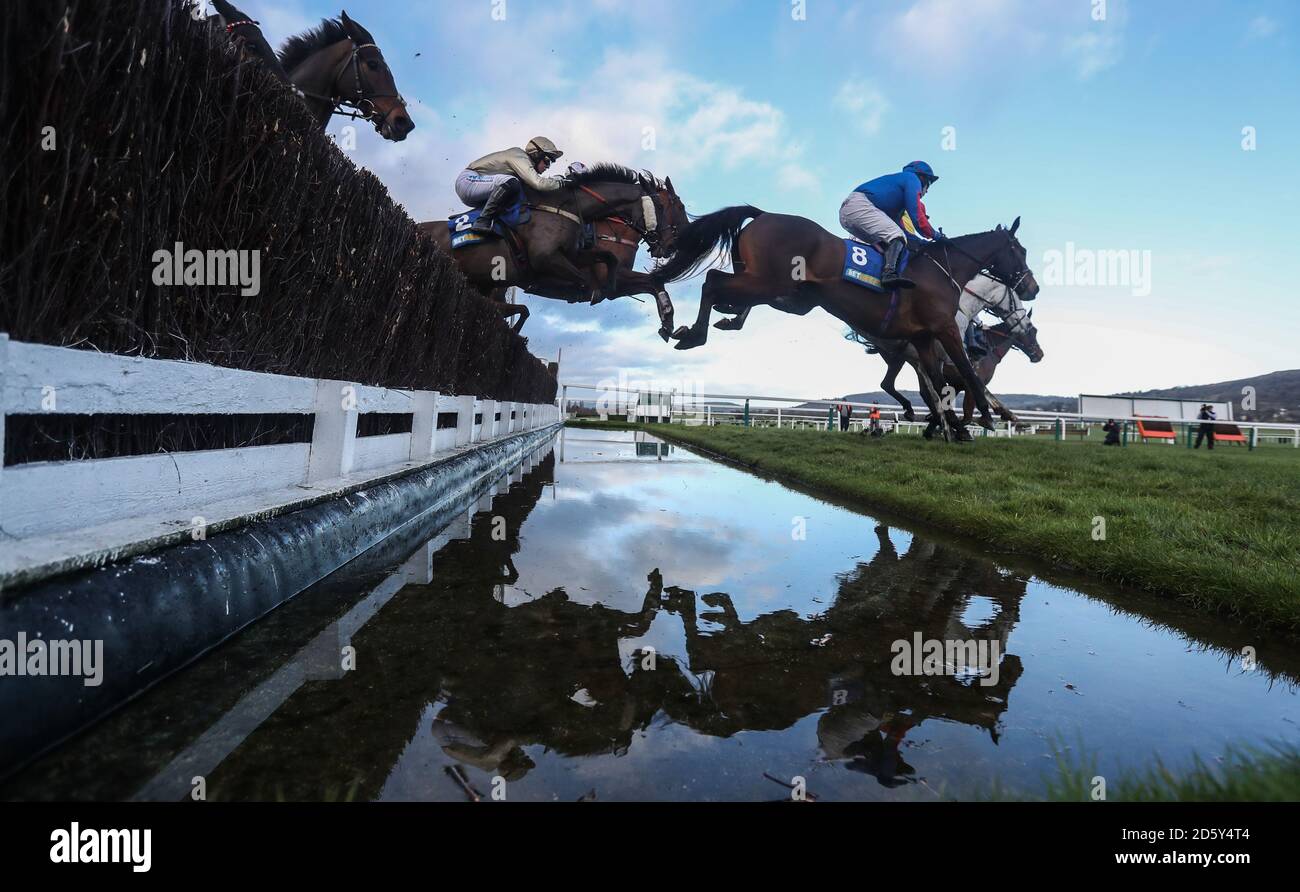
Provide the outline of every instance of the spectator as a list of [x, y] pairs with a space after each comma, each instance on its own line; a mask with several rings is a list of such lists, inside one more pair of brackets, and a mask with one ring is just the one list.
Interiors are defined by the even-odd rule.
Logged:
[[881, 414], [878, 406], [873, 406], [869, 414], [870, 430], [871, 436], [879, 436], [883, 435], [883, 430], [880, 422]]
[[838, 405], [840, 421], [840, 430], [843, 432], [849, 430], [852, 413], [852, 406], [846, 403]]
[[1121, 445], [1121, 425], [1113, 419], [1109, 419], [1102, 428], [1106, 435], [1103, 445], [1109, 446], [1114, 445]]
[[1215, 425], [1216, 415], [1214, 409], [1208, 404], [1203, 404], [1197, 418], [1202, 421], [1199, 427], [1194, 449], [1199, 449], [1203, 439], [1207, 440], [1208, 449], [1213, 450], [1215, 442]]

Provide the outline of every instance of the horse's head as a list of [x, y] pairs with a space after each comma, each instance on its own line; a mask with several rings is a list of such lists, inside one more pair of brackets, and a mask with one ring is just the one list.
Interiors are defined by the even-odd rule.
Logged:
[[660, 182], [647, 172], [646, 177], [646, 188], [651, 194], [656, 213], [655, 240], [650, 246], [651, 257], [660, 258], [670, 256], [675, 249], [678, 230], [689, 222], [684, 204], [676, 193], [670, 178]]
[[1037, 339], [1037, 328], [1031, 321], [1032, 309], [1017, 321], [1008, 320], [1001, 323], [997, 327], [1006, 331], [1007, 335], [1011, 340], [1011, 346], [1023, 352], [1029, 359], [1033, 363], [1041, 362], [1045, 354]]
[[1008, 230], [999, 225], [995, 231], [1005, 235], [1004, 242], [988, 263], [987, 270], [991, 276], [1007, 285], [1023, 300], [1033, 300], [1039, 292], [1039, 287], [1027, 262], [1027, 252], [1015, 236], [1021, 221], [1019, 216]]
[[337, 87], [344, 102], [352, 106], [374, 125], [377, 132], [389, 141], [402, 141], [416, 127], [407, 111], [406, 102], [397, 89], [393, 75], [371, 34], [343, 11], [339, 20], [353, 44], [351, 60], [342, 72], [337, 82]]

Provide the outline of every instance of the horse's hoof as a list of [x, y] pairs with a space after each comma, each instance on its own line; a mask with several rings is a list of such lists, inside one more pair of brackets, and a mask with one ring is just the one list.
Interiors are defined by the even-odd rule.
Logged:
[[993, 422], [988, 418], [986, 417], [981, 419], [979, 423], [981, 427], [992, 432], [996, 432], [997, 429]]
[[957, 429], [957, 442], [973, 442], [975, 438], [966, 427], [962, 426]]
[[907, 408], [903, 414], [904, 419], [910, 422], [915, 422], [916, 418], [915, 413], [911, 408]]
[[662, 327], [658, 332], [659, 336], [662, 338], [665, 343], [669, 342], [672, 336], [672, 332], [666, 327]]
[[738, 324], [738, 320], [734, 318], [723, 318], [714, 323], [714, 327], [719, 330], [729, 331], [740, 330], [741, 326]]

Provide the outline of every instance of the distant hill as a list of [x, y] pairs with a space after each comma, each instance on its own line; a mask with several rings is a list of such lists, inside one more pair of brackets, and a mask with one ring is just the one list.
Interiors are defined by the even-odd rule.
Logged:
[[[1233, 403], [1234, 417], [1244, 421], [1271, 421], [1300, 419], [1300, 369], [1279, 371], [1249, 378], [1218, 383], [1117, 394], [1123, 396], [1202, 400]], [[1255, 388], [1255, 410], [1242, 409], [1243, 391], [1245, 387]]]

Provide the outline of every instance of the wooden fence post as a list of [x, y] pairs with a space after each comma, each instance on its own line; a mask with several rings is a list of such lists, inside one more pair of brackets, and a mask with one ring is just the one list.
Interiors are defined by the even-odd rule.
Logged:
[[342, 381], [318, 380], [316, 389], [315, 416], [307, 479], [308, 483], [345, 476], [351, 471], [354, 459], [358, 411], [358, 403], [355, 385]]
[[421, 461], [432, 457], [436, 451], [437, 421], [437, 408], [439, 393], [435, 391], [417, 391], [413, 396], [412, 402], [413, 410], [410, 456], [411, 461]]
[[473, 440], [473, 433], [476, 399], [472, 396], [461, 396], [455, 398], [456, 402], [457, 419], [456, 436], [455, 442], [457, 447], [469, 445]]

